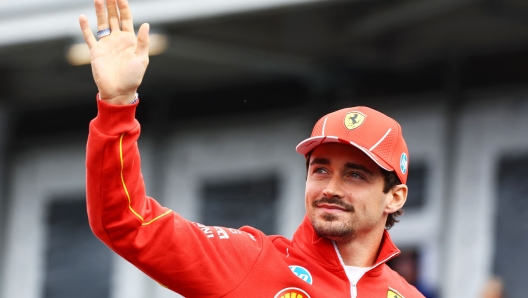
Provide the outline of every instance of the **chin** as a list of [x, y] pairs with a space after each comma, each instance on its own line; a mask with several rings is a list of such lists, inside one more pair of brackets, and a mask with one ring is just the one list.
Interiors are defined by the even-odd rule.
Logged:
[[327, 238], [333, 240], [337, 242], [345, 242], [349, 241], [354, 238], [355, 231], [350, 222], [343, 219], [333, 214], [326, 213], [316, 218], [315, 216], [310, 216], [310, 220], [315, 230], [319, 236]]

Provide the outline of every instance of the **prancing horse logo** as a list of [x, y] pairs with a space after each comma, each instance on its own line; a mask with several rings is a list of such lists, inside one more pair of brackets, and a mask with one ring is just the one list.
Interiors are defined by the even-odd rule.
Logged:
[[359, 112], [351, 112], [345, 115], [344, 124], [347, 129], [351, 130], [356, 128], [363, 124], [364, 121], [366, 117], [365, 115]]

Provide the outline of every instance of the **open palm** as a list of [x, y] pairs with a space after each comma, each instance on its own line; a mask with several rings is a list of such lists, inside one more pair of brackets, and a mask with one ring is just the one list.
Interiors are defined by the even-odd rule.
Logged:
[[127, 0], [107, 1], [106, 8], [103, 0], [95, 0], [95, 6], [99, 30], [110, 28], [111, 34], [96, 40], [91, 30], [86, 16], [82, 15], [78, 18], [86, 42], [91, 52], [91, 63], [94, 79], [98, 88], [101, 99], [111, 104], [128, 104], [132, 101], [145, 73], [149, 61], [148, 54], [149, 39], [148, 35], [149, 25], [144, 23], [140, 28], [136, 39], [131, 14]]

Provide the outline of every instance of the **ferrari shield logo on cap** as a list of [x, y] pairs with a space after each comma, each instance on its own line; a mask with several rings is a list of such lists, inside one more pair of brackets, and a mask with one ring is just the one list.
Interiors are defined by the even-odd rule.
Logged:
[[345, 115], [344, 124], [347, 129], [351, 130], [356, 128], [362, 125], [366, 117], [365, 115], [359, 112], [351, 112]]
[[405, 298], [395, 290], [389, 287], [388, 293], [387, 294], [387, 298]]

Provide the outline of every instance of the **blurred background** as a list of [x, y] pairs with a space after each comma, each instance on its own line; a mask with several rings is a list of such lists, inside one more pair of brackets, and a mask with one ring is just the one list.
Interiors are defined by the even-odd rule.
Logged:
[[[291, 237], [304, 215], [304, 158], [293, 150], [299, 141], [309, 136], [314, 122], [326, 113], [346, 106], [369, 105], [400, 121], [410, 152], [409, 199], [400, 222], [389, 232], [404, 254], [390, 264], [429, 297], [525, 297], [528, 290], [528, 223], [528, 2], [521, 0], [211, 0], [129, 0], [136, 23], [149, 22], [152, 28], [152, 58], [139, 92], [141, 100], [137, 114], [143, 130], [139, 144], [148, 194], [192, 221], [230, 227], [252, 225], [268, 233]], [[110, 251], [93, 236], [87, 224], [85, 198], [85, 145], [89, 121], [97, 114], [95, 99], [97, 90], [92, 78], [87, 49], [83, 44], [76, 18], [86, 13], [95, 29], [95, 14], [91, 0], [0, 0], [0, 213], [0, 298], [116, 298], [179, 297], [151, 280]]]

